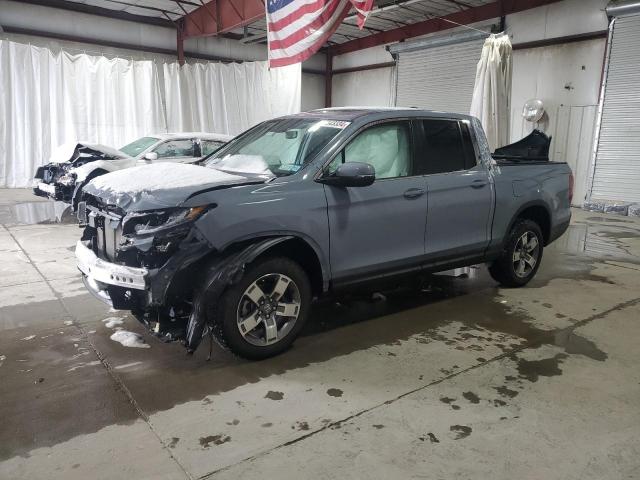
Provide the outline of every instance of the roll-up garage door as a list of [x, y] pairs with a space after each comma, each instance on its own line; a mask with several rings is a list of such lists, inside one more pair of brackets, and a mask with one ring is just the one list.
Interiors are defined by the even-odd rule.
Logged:
[[615, 18], [611, 40], [608, 66], [603, 99], [599, 133], [591, 195], [591, 199], [613, 200], [629, 202], [640, 202], [640, 15]]
[[407, 107], [418, 107], [432, 110], [469, 114], [475, 79], [476, 66], [480, 58], [485, 35], [475, 39], [451, 44], [429, 46], [419, 49], [404, 51], [398, 51], [396, 105]]

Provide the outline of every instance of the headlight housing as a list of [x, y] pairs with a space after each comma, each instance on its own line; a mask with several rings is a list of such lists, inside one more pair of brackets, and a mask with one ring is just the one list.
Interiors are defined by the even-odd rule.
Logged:
[[70, 173], [63, 175], [58, 178], [58, 183], [64, 186], [72, 186], [76, 183], [76, 178], [75, 174], [71, 173]]
[[211, 206], [209, 205], [187, 208], [177, 208], [144, 212], [138, 212], [129, 214], [124, 218], [123, 229], [123, 234], [132, 234], [142, 236], [155, 234], [162, 231], [169, 230], [190, 224], [205, 213]]

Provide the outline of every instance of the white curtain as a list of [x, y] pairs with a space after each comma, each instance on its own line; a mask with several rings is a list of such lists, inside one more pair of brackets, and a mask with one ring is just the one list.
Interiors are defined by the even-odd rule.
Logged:
[[164, 90], [166, 102], [168, 127], [170, 131], [205, 131], [235, 135], [264, 120], [278, 116], [300, 112], [301, 71], [300, 64], [269, 70], [267, 62], [246, 62], [238, 64], [205, 63], [187, 64], [181, 67], [176, 63], [164, 64]]
[[87, 141], [119, 148], [138, 137], [159, 132], [203, 131], [236, 134], [261, 121], [276, 116], [300, 112], [301, 65], [269, 70], [266, 62], [247, 62], [240, 64], [200, 63], [181, 67], [176, 63], [163, 64], [158, 60], [137, 60], [55, 52], [47, 49], [0, 39], [0, 187], [29, 187], [38, 166], [48, 162], [51, 152], [64, 143]]
[[153, 132], [166, 130], [157, 73], [153, 61], [135, 61], [119, 58], [111, 59], [83, 54], [73, 55], [63, 51], [55, 53], [47, 49], [0, 39], [0, 187], [29, 187], [36, 168], [47, 162], [51, 151], [61, 144], [81, 140], [104, 144], [118, 148], [137, 137]]
[[486, 133], [489, 145], [492, 151], [509, 143], [509, 120], [512, 68], [512, 46], [507, 34], [492, 34], [485, 40], [480, 60], [477, 65], [475, 82], [470, 113], [472, 115], [479, 118]]

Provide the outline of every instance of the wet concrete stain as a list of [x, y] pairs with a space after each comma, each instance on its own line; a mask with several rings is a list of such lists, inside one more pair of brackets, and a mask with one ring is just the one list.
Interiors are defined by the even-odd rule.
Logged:
[[71, 468], [74, 469], [76, 469], [80, 467], [82, 465], [77, 463], [75, 464], [73, 464]]
[[214, 435], [205, 437], [199, 438], [199, 444], [204, 448], [208, 448], [212, 443], [217, 446], [231, 441], [231, 437], [223, 434]]
[[372, 425], [374, 428], [379, 430], [385, 427], [383, 426], [385, 425], [380, 424], [376, 424]]
[[330, 396], [335, 397], [342, 397], [343, 393], [344, 392], [340, 389], [334, 388], [329, 388], [326, 393]]
[[474, 393], [470, 391], [466, 392], [462, 394], [465, 399], [474, 404], [478, 404], [480, 401], [479, 397]]
[[297, 421], [295, 425], [290, 428], [300, 431], [309, 431], [310, 429], [308, 422], [304, 421]]
[[11, 206], [6, 206], [0, 207], [0, 223], [12, 225], [13, 224], [33, 225], [40, 224], [44, 225], [51, 224], [77, 224], [77, 219], [71, 210], [70, 205], [59, 201], [37, 201], [17, 203]]
[[439, 439], [431, 432], [430, 432], [423, 436], [419, 437], [419, 440], [424, 442], [424, 441], [428, 440], [432, 443], [440, 443]]
[[264, 423], [260, 426], [264, 428], [268, 428], [273, 426], [273, 423], [269, 422], [265, 423]]
[[180, 438], [178, 437], [172, 437], [171, 440], [168, 445], [169, 448], [175, 448], [177, 444], [180, 440]]
[[509, 398], [513, 398], [519, 394], [519, 392], [514, 390], [512, 390], [505, 386], [501, 386], [497, 387], [493, 387], [501, 396]]
[[440, 400], [443, 403], [450, 404], [456, 400], [455, 398], [445, 397], [440, 397], [439, 401]]
[[521, 377], [525, 378], [531, 382], [536, 382], [540, 376], [550, 377], [563, 374], [560, 368], [560, 363], [569, 356], [561, 353], [552, 357], [539, 360], [531, 360], [519, 359], [517, 365], [518, 371]]
[[264, 398], [265, 398], [277, 401], [281, 400], [285, 397], [283, 392], [275, 391], [268, 391]]
[[240, 420], [236, 419], [233, 420], [225, 423], [230, 426], [235, 426], [239, 424], [240, 422]]
[[494, 406], [499, 407], [501, 407], [506, 405], [508, 404], [504, 401], [499, 399], [494, 399], [493, 402]]
[[450, 427], [450, 431], [454, 433], [454, 440], [459, 440], [467, 437], [471, 434], [472, 430], [472, 428], [468, 426], [462, 425], [453, 425]]

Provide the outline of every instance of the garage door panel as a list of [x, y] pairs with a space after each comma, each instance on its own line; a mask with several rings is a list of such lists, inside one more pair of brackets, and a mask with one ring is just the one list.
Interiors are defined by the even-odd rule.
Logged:
[[396, 102], [396, 106], [414, 107], [465, 114], [469, 113], [475, 78], [476, 67], [485, 40], [481, 38], [476, 40], [400, 53], [398, 61], [398, 72]]
[[640, 202], [640, 14], [615, 19], [602, 110], [601, 125], [599, 135], [592, 189], [592, 198], [633, 202]]

